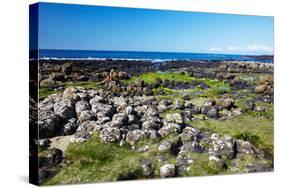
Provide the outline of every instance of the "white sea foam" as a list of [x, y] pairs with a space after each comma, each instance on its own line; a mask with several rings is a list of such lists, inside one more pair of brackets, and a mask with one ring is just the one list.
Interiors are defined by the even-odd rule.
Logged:
[[[100, 61], [104, 61], [108, 59], [112, 60], [127, 61], [151, 61], [153, 63], [164, 62], [171, 61], [175, 61], [180, 60], [178, 59], [155, 59], [139, 58], [98, 58], [94, 57], [80, 58], [70, 58], [60, 57], [62, 58], [54, 57], [42, 57], [38, 59], [41, 60], [78, 60], [91, 60]], [[189, 59], [179, 59], [181, 60], [187, 60]], [[31, 58], [30, 60], [32, 60]]]

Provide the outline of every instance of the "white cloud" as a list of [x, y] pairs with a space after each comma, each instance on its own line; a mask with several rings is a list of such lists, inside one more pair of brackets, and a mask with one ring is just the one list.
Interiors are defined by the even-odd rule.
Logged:
[[225, 48], [215, 47], [213, 47], [209, 48], [209, 51], [216, 52], [221, 51], [237, 53], [273, 53], [274, 49], [273, 50], [273, 46], [260, 45], [254, 44], [250, 44], [252, 45], [242, 46], [234, 46], [232, 45]]
[[227, 47], [227, 50], [230, 51], [238, 51], [242, 50], [242, 48], [238, 46], [231, 46]]
[[269, 52], [273, 52], [273, 47], [271, 46], [260, 45], [252, 44], [253, 45], [248, 45], [246, 49], [246, 51], [260, 51]]
[[209, 47], [209, 51], [221, 51], [221, 48], [215, 47], [211, 47], [210, 49]]

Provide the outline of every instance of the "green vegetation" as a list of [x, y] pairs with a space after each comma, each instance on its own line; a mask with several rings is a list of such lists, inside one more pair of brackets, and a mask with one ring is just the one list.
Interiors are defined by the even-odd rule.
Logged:
[[[163, 139], [146, 139], [138, 142], [135, 147], [137, 151], [133, 151], [129, 145], [119, 146], [118, 143], [101, 143], [97, 132], [90, 139], [83, 143], [78, 143], [70, 144], [64, 154], [67, 160], [67, 164], [63, 166], [59, 173], [44, 182], [44, 185], [81, 183], [114, 181], [128, 179], [142, 179], [147, 178], [142, 175], [141, 162], [144, 159], [150, 159], [154, 172], [153, 178], [160, 178], [159, 170], [162, 165], [169, 163], [176, 164], [177, 153], [172, 152], [164, 153], [159, 153], [158, 148], [160, 143], [164, 141], [169, 141], [175, 144], [179, 142], [179, 136], [169, 136]], [[222, 135], [229, 135], [235, 138], [249, 141], [258, 148], [264, 151], [269, 158], [273, 158], [273, 104], [260, 102], [256, 102], [257, 105], [263, 107], [266, 111], [246, 111], [245, 106], [245, 102], [256, 98], [258, 94], [245, 90], [231, 91], [230, 86], [228, 83], [214, 79], [199, 79], [180, 72], [150, 72], [133, 77], [128, 80], [124, 80], [123, 83], [130, 84], [139, 78], [148, 84], [156, 83], [156, 77], [165, 80], [184, 81], [188, 82], [193, 81], [199, 81], [207, 84], [211, 88], [204, 89], [198, 88], [179, 90], [160, 87], [153, 90], [156, 94], [161, 91], [163, 91], [161, 95], [156, 96], [162, 99], [168, 99], [174, 102], [177, 100], [184, 103], [183, 96], [188, 94], [191, 98], [190, 102], [197, 106], [201, 106], [208, 98], [217, 99], [221, 97], [223, 92], [227, 92], [229, 97], [235, 98], [235, 106], [246, 112], [241, 115], [236, 116], [231, 119], [223, 120], [210, 119], [204, 120], [206, 116], [202, 114], [196, 115], [197, 120], [187, 123], [204, 132], [214, 133], [218, 133]], [[272, 165], [272, 160], [261, 159], [248, 155], [242, 155], [233, 160], [226, 160], [225, 162], [229, 168], [227, 169], [222, 165], [209, 160], [208, 153], [188, 153], [191, 157], [193, 162], [183, 176], [198, 176], [237, 173], [246, 172], [248, 164], [267, 164]], [[90, 82], [77, 82], [75, 83], [66, 83], [61, 87], [79, 86], [90, 89], [97, 89], [101, 87], [100, 83]], [[239, 74], [239, 78], [253, 84], [257, 83], [258, 75], [253, 74], [249, 75], [243, 74]], [[40, 88], [40, 100], [51, 94], [64, 91], [45, 88]], [[168, 110], [160, 114], [162, 118], [171, 113], [181, 112], [177, 109], [175, 110]], [[150, 149], [145, 152], [138, 152], [138, 150], [144, 146]], [[225, 113], [230, 111], [224, 110], [219, 113]], [[234, 166], [235, 161], [238, 165]], [[202, 142], [203, 145], [208, 143]]]
[[128, 80], [125, 80], [124, 83], [128, 83], [126, 84], [132, 83], [137, 79], [142, 79], [145, 83], [150, 84], [154, 83], [156, 82], [156, 78], [159, 78], [163, 80], [167, 80], [182, 81], [180, 82], [187, 81], [197, 80], [193, 77], [191, 77], [187, 74], [181, 74], [181, 72], [148, 72], [150, 73], [146, 73], [136, 76], [135, 76]]
[[239, 139], [248, 140], [257, 147], [269, 153], [267, 154], [272, 155], [273, 153], [273, 121], [266, 118], [262, 118], [254, 117], [247, 115], [240, 115], [228, 120], [223, 121], [219, 120], [210, 119], [207, 121], [200, 121], [200, 120], [192, 122], [193, 126], [203, 131], [207, 131], [213, 133], [218, 133], [222, 135], [229, 135]]
[[42, 100], [52, 94], [58, 93], [62, 93], [64, 91], [62, 90], [55, 90], [51, 88], [40, 88], [39, 91], [39, 100]]
[[122, 147], [115, 143], [107, 143], [109, 144], [101, 143], [96, 133], [89, 140], [83, 143], [79, 143], [71, 144], [66, 150], [65, 154], [70, 163], [66, 166], [54, 177], [44, 182], [45, 185], [56, 184], [84, 183], [93, 182], [116, 181], [116, 180], [137, 178], [134, 176], [141, 176], [141, 171], [139, 163], [140, 159], [140, 155], [134, 152], [127, 146], [122, 146]]
[[150, 84], [155, 83], [157, 78], [159, 78], [163, 80], [171, 80], [180, 82], [184, 82], [197, 81], [202, 82], [208, 85], [211, 88], [203, 89], [198, 88], [188, 89], [183, 89], [179, 90], [160, 87], [153, 90], [154, 93], [158, 93], [159, 91], [163, 91], [165, 95], [161, 95], [158, 97], [168, 99], [177, 99], [175, 100], [181, 99], [183, 95], [189, 95], [194, 98], [199, 97], [212, 97], [216, 96], [225, 92], [229, 92], [230, 91], [230, 87], [228, 83], [214, 79], [207, 79], [203, 78], [199, 79], [194, 77], [189, 76], [187, 73], [183, 74], [181, 73], [183, 72], [148, 72], [150, 73], [146, 73], [136, 76], [135, 76], [128, 80], [123, 81], [123, 83], [128, 84], [133, 83], [136, 79], [140, 79], [144, 81], [145, 83]]
[[195, 159], [193, 163], [189, 166], [189, 170], [183, 175], [186, 176], [203, 176], [212, 175], [216, 175], [220, 174], [225, 173], [225, 169], [217, 165], [218, 164], [214, 161], [209, 161], [209, 155], [206, 153], [198, 154], [200, 153], [190, 153], [192, 159]]
[[67, 82], [58, 86], [58, 88], [61, 87], [61, 89], [54, 90], [56, 89], [44, 87], [39, 89], [39, 100], [42, 100], [48, 96], [52, 94], [58, 93], [62, 93], [64, 89], [65, 88], [69, 87], [73, 87], [77, 86], [82, 87], [88, 89], [96, 89], [100, 87], [99, 83], [95, 82]]

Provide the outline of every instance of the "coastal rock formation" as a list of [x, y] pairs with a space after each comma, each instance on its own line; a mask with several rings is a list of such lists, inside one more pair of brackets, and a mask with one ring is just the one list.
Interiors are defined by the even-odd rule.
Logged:
[[[80, 144], [86, 147], [92, 144], [96, 147], [89, 151], [94, 150], [98, 153], [92, 154], [97, 158], [103, 155], [101, 148], [110, 148], [118, 147], [118, 153], [115, 149], [115, 155], [123, 154], [118, 160], [122, 161], [121, 167], [128, 168], [124, 163], [134, 161], [132, 169], [128, 172], [117, 175], [116, 179], [150, 178], [184, 176], [191, 176], [196, 174], [196, 168], [203, 168], [201, 162], [215, 174], [240, 172], [240, 168], [247, 172], [272, 170], [273, 166], [270, 162], [272, 154], [260, 148], [259, 144], [255, 144], [262, 138], [249, 131], [241, 131], [240, 121], [246, 125], [250, 118], [256, 118], [254, 124], [260, 127], [265, 127], [264, 120], [271, 117], [270, 108], [273, 102], [273, 77], [268, 75], [272, 73], [274, 67], [270, 65], [246, 63], [212, 62], [166, 62], [162, 64], [152, 64], [148, 62], [141, 62], [137, 65], [123, 60], [120, 64], [113, 60], [106, 60], [104, 65], [98, 61], [96, 65], [86, 61], [80, 64], [69, 62], [50, 66], [51, 62], [45, 61], [42, 66], [40, 89], [54, 92], [41, 98], [38, 107], [39, 145], [42, 150], [40, 172], [41, 181], [55, 174], [45, 169], [52, 168], [58, 169], [65, 161], [73, 159], [65, 157], [63, 151], [58, 148], [54, 148], [55, 137], [67, 137], [70, 143], [71, 151], [79, 149]], [[174, 71], [166, 74], [162, 72], [152, 72], [156, 70], [170, 70]], [[144, 72], [149, 72], [147, 77], [138, 75]], [[111, 155], [104, 155], [112, 160]], [[266, 141], [267, 147], [272, 147]], [[261, 77], [260, 73], [267, 76]], [[230, 123], [233, 119], [235, 123]]]

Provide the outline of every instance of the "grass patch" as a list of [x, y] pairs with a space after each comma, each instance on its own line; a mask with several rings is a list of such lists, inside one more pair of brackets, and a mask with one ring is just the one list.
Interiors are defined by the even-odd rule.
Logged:
[[197, 153], [190, 153], [191, 157], [194, 161], [190, 166], [188, 171], [183, 175], [186, 176], [204, 176], [221, 174], [226, 170], [220, 168], [214, 161], [209, 161], [209, 155], [206, 153], [199, 154]]
[[55, 90], [52, 88], [40, 88], [39, 91], [39, 100], [42, 100], [50, 95], [57, 93], [62, 93], [62, 90]]
[[140, 159], [140, 154], [132, 151], [128, 146], [122, 146], [122, 147], [115, 143], [107, 143], [109, 144], [101, 143], [97, 134], [94, 134], [89, 140], [83, 143], [79, 143], [71, 144], [67, 149], [65, 153], [67, 159], [71, 163], [65, 167], [56, 175], [52, 178], [44, 182], [45, 185], [62, 184], [83, 183], [98, 182], [113, 181], [127, 179], [136, 179], [137, 177], [141, 177], [141, 171], [139, 163]]
[[223, 121], [211, 119], [207, 121], [195, 121], [191, 124], [196, 128], [198, 128], [203, 131], [207, 131], [213, 133], [218, 133], [222, 135], [229, 135], [239, 139], [249, 140], [253, 145], [267, 152], [271, 155], [273, 155], [273, 131], [274, 129], [272, 120], [265, 118], [257, 118], [247, 115], [240, 115], [242, 116], [237, 116], [231, 119]]
[[99, 83], [95, 82], [67, 82], [57, 87], [62, 87], [62, 89], [58, 89], [56, 90], [53, 88], [40, 88], [39, 91], [39, 100], [42, 100], [52, 94], [58, 93], [62, 93], [64, 89], [65, 88], [69, 87], [73, 87], [77, 86], [82, 87], [86, 89], [98, 89], [102, 86]]
[[142, 79], [145, 83], [150, 84], [154, 83], [156, 82], [156, 78], [159, 78], [163, 80], [167, 80], [182, 81], [189, 81], [196, 80], [196, 78], [192, 77], [191, 77], [187, 74], [181, 74], [181, 72], [148, 72], [150, 73], [146, 73], [136, 76], [135, 76], [128, 80], [124, 80], [123, 82], [128, 84], [132, 83], [137, 79]]
[[173, 97], [179, 98], [182, 96], [187, 94], [194, 97], [213, 97], [223, 93], [231, 91], [230, 90], [230, 86], [228, 83], [214, 79], [198, 78], [189, 76], [187, 73], [183, 74], [180, 72], [174, 71], [176, 72], [152, 72], [146, 73], [136, 76], [135, 76], [128, 80], [124, 80], [123, 83], [128, 84], [133, 83], [136, 79], [140, 79], [144, 81], [144, 82], [148, 84], [152, 84], [156, 82], [156, 78], [159, 78], [163, 80], [172, 80], [178, 82], [182, 82], [199, 81], [204, 83], [211, 87], [207, 89], [193, 88], [195, 89], [186, 89], [182, 90], [174, 89], [170, 89], [161, 87], [153, 90], [153, 92], [157, 94], [161, 89], [165, 94], [165, 96], [169, 96], [169, 98], [175, 98]]

